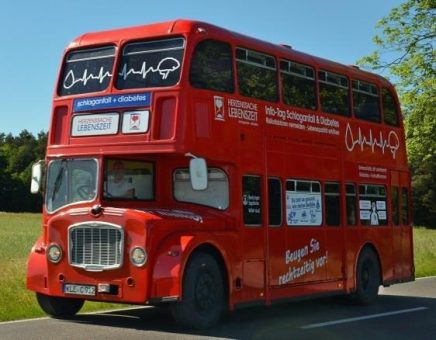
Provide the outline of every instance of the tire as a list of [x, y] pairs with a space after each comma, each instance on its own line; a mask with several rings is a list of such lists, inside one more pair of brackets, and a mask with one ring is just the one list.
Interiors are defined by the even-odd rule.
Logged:
[[372, 249], [368, 248], [364, 248], [361, 253], [358, 260], [356, 272], [356, 291], [352, 296], [355, 301], [359, 304], [364, 305], [369, 305], [375, 302], [377, 298], [380, 284], [381, 280], [380, 273], [380, 265], [377, 257], [375, 253]]
[[220, 268], [216, 261], [211, 255], [204, 253], [197, 253], [193, 255], [188, 264], [184, 274], [182, 292], [182, 300], [171, 305], [171, 312], [176, 322], [185, 327], [196, 329], [206, 329], [212, 327], [218, 323], [222, 313], [224, 304], [224, 293], [223, 280]]
[[45, 295], [38, 293], [36, 295], [38, 303], [43, 310], [48, 314], [54, 317], [64, 318], [73, 316], [80, 311], [84, 303], [84, 300], [78, 299], [55, 297]]

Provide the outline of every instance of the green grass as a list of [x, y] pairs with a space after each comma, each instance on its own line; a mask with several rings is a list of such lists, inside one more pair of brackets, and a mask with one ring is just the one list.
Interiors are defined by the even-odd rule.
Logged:
[[[26, 264], [27, 258], [34, 243], [40, 234], [41, 227], [41, 214], [26, 214], [4, 213], [0, 212], [0, 321], [4, 321], [46, 316], [39, 306], [36, 301], [35, 294], [25, 288], [26, 274]], [[84, 307], [80, 312], [87, 312], [101, 310], [106, 310], [116, 308], [121, 308], [126, 305], [91, 302], [86, 302]]]
[[[24, 214], [0, 213], [0, 321], [12, 320], [45, 316], [44, 312], [40, 309], [36, 301], [34, 293], [29, 291], [25, 288], [26, 262], [30, 250], [40, 233], [41, 214]], [[416, 275], [418, 277], [436, 275], [436, 230], [427, 229], [417, 226], [414, 230], [414, 244]], [[81, 312], [86, 312], [116, 308], [121, 308], [125, 305], [91, 302], [87, 302]]]
[[415, 263], [416, 277], [435, 276], [436, 274], [436, 229], [427, 229], [423, 227], [414, 227], [414, 251]]

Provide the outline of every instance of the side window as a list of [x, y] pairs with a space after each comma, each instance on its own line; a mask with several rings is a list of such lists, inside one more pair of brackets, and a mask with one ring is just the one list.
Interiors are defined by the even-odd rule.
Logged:
[[339, 226], [341, 221], [340, 196], [340, 187], [339, 183], [335, 182], [336, 183], [325, 183], [324, 188], [325, 211], [326, 221], [327, 226]]
[[380, 123], [381, 119], [378, 90], [376, 85], [366, 82], [358, 80], [352, 80], [353, 96], [353, 110], [356, 117], [363, 120], [375, 122]]
[[230, 45], [223, 42], [212, 40], [204, 40], [197, 45], [192, 58], [190, 70], [190, 81], [192, 86], [196, 88], [205, 89], [230, 93], [234, 92], [232, 53]]
[[313, 110], [317, 108], [315, 73], [314, 69], [308, 66], [285, 60], [280, 60], [280, 72], [283, 91], [283, 99], [285, 104]]
[[346, 184], [346, 204], [347, 220], [347, 224], [353, 226], [357, 224], [357, 220], [356, 213], [357, 212], [356, 205], [357, 201], [356, 196], [356, 188], [354, 184]]
[[387, 88], [382, 88], [382, 104], [383, 108], [384, 122], [389, 125], [397, 127], [399, 126], [399, 117], [397, 107], [394, 100], [393, 96]]
[[238, 84], [240, 94], [247, 97], [250, 97], [273, 102], [277, 102], [278, 98], [277, 69], [275, 59], [274, 57], [261, 53], [241, 48], [236, 48], [237, 72]]
[[227, 175], [223, 170], [216, 168], [208, 168], [208, 187], [204, 190], [193, 190], [191, 183], [189, 169], [178, 169], [174, 172], [173, 183], [173, 191], [174, 197], [177, 201], [184, 202], [194, 203], [207, 206], [221, 210], [227, 209], [229, 202], [229, 184]]
[[404, 225], [408, 225], [409, 223], [410, 218], [409, 217], [409, 198], [408, 189], [406, 188], [402, 188], [401, 201], [401, 210], [402, 224]]
[[282, 202], [281, 187], [281, 183], [280, 179], [276, 178], [268, 178], [268, 212], [269, 210], [268, 222], [270, 226], [280, 226], [282, 222]]
[[261, 207], [261, 177], [257, 176], [251, 176], [247, 175], [242, 177], [242, 187], [243, 193], [242, 199], [244, 224], [248, 226], [259, 226], [262, 224]]
[[391, 200], [392, 216], [392, 220], [394, 225], [398, 226], [399, 224], [399, 189], [397, 186], [393, 186], [391, 189]]
[[321, 186], [319, 182], [313, 181], [295, 180], [291, 179], [286, 181], [286, 217], [288, 226], [321, 226], [322, 222]]
[[359, 186], [359, 202], [360, 220], [362, 225], [387, 225], [386, 196], [386, 190], [384, 186], [378, 185], [365, 184]]
[[319, 71], [319, 83], [320, 95], [321, 109], [323, 112], [345, 116], [350, 116], [349, 83], [347, 77], [337, 74], [325, 71]]

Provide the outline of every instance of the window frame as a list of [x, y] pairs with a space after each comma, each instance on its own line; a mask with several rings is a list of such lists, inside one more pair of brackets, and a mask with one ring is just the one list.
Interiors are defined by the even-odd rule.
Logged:
[[[234, 53], [235, 57], [234, 59], [236, 68], [235, 77], [236, 82], [237, 86], [237, 92], [240, 96], [268, 102], [273, 103], [281, 103], [280, 96], [281, 92], [280, 89], [279, 74], [279, 70], [276, 56], [263, 52], [240, 46], [235, 46]], [[241, 91], [241, 82], [239, 77], [240, 73], [238, 63], [242, 63], [254, 67], [264, 68], [263, 69], [275, 72], [274, 80], [275, 80], [276, 91], [274, 100], [272, 100], [244, 94]], [[263, 64], [248, 60], [248, 59], [251, 54], [254, 59], [256, 55], [257, 56], [261, 56], [265, 58], [265, 63]], [[238, 58], [238, 51], [242, 51], [245, 52], [245, 59]], [[266, 65], [266, 61], [268, 58], [274, 62], [274, 67]]]
[[[242, 222], [245, 227], [254, 228], [262, 227], [263, 225], [263, 214], [262, 203], [263, 205], [262, 196], [262, 178], [264, 178], [260, 175], [252, 174], [245, 174], [241, 177], [242, 183], [241, 181], [242, 193], [241, 201], [242, 207]], [[244, 178], [248, 178], [249, 177], [254, 178], [258, 178], [259, 182], [259, 210], [260, 208], [259, 217], [260, 220], [258, 224], [252, 224], [246, 223], [245, 216], [245, 210], [243, 202], [244, 191]]]
[[[283, 223], [283, 187], [281, 178], [279, 177], [270, 176], [269, 178], [268, 176], [268, 226], [278, 228], [276, 227], [281, 227]], [[271, 221], [271, 206], [270, 185], [270, 180], [278, 181], [279, 185], [279, 198], [280, 208], [279, 206], [280, 212], [280, 220], [279, 224], [272, 224]]]
[[[231, 44], [228, 42], [212, 38], [204, 39], [198, 42], [195, 46], [192, 52], [191, 57], [189, 60], [189, 82], [191, 87], [196, 89], [214, 91], [229, 94], [234, 94], [236, 89], [235, 80], [235, 75], [234, 50]], [[192, 79], [192, 64], [198, 47], [202, 44], [207, 42], [211, 42], [218, 43], [223, 45], [227, 45], [229, 49], [230, 63], [231, 70], [232, 87], [231, 91], [227, 91], [219, 90], [209, 87], [198, 87], [193, 84]]]
[[[189, 168], [183, 167], [178, 167], [173, 170], [172, 175], [172, 196], [174, 200], [175, 201], [180, 203], [189, 204], [193, 204], [197, 205], [214, 209], [218, 211], [225, 211], [229, 209], [230, 205], [230, 200], [231, 196], [230, 191], [230, 181], [229, 177], [227, 173], [224, 169], [217, 167], [209, 167], [207, 168], [208, 172], [208, 182], [210, 181], [209, 174], [210, 176], [210, 171], [214, 170], [218, 170], [224, 174], [227, 181], [228, 186], [227, 189], [228, 190], [227, 195], [228, 193], [227, 202], [227, 206], [222, 208], [217, 207], [205, 204], [197, 203], [198, 202], [180, 200], [176, 198], [175, 191], [175, 184], [176, 180], [175, 178], [176, 172], [181, 170], [186, 171], [189, 173]], [[190, 182], [190, 177], [189, 179], [189, 184]], [[209, 182], [208, 185], [209, 187]]]
[[[363, 80], [356, 78], [351, 79], [352, 105], [352, 111], [354, 118], [362, 121], [374, 123], [381, 124], [383, 119], [382, 117], [383, 113], [382, 114], [381, 99], [381, 95], [380, 90], [378, 85], [365, 80]], [[376, 105], [378, 112], [377, 116], [377, 120], [373, 119], [369, 119], [367, 116], [363, 115], [357, 114], [356, 105], [357, 100], [355, 100], [355, 94], [359, 94], [372, 97], [377, 98]], [[376, 90], [376, 94], [370, 91], [365, 91], [364, 88], [365, 85]], [[357, 88], [354, 87], [355, 83], [357, 84]]]
[[[317, 71], [318, 96], [319, 104], [319, 109], [322, 113], [326, 113], [326, 114], [349, 118], [352, 117], [352, 106], [351, 108], [352, 101], [350, 79], [348, 75], [334, 72], [320, 67]], [[321, 88], [322, 84], [329, 86], [333, 86], [341, 89], [346, 90], [348, 102], [347, 105], [348, 108], [346, 113], [334, 112], [327, 111], [323, 109], [323, 104], [321, 93], [322, 93]], [[333, 82], [329, 81], [328, 76], [330, 75], [337, 77], [340, 79], [346, 80], [347, 86]], [[321, 75], [323, 72], [325, 75], [325, 80], [322, 79]]]
[[[317, 81], [317, 69], [313, 66], [283, 58], [279, 58], [279, 66], [278, 70], [279, 80], [279, 84], [281, 91], [282, 103], [285, 105], [292, 106], [313, 111], [317, 111], [319, 107], [319, 91]], [[285, 81], [284, 76], [283, 78], [282, 73], [289, 76], [299, 78], [308, 81], [313, 81], [314, 98], [313, 107], [304, 107], [293, 104], [295, 103], [290, 103], [286, 102], [285, 97], [284, 85]], [[292, 71], [291, 69], [292, 65], [296, 65], [299, 67], [305, 67], [305, 75], [300, 74]], [[307, 70], [310, 69], [313, 73], [313, 77], [307, 76]], [[282, 63], [286, 63], [287, 66], [287, 70], [282, 69]]]

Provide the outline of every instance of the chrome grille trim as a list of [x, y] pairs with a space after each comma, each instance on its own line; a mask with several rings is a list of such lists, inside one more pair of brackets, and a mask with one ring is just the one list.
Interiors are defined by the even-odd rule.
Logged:
[[122, 266], [123, 261], [124, 239], [124, 233], [121, 226], [104, 222], [85, 222], [69, 226], [68, 232], [68, 243], [69, 247], [68, 251], [69, 263], [72, 266], [82, 268], [88, 271], [100, 271], [116, 269]]

